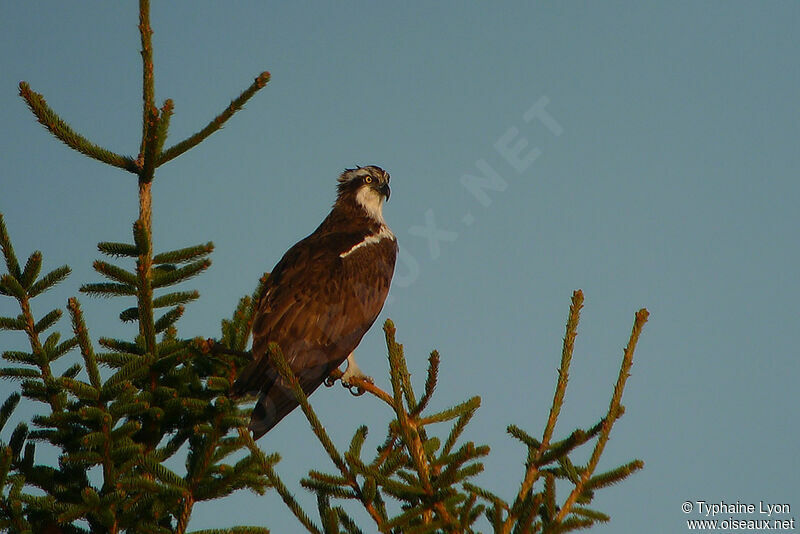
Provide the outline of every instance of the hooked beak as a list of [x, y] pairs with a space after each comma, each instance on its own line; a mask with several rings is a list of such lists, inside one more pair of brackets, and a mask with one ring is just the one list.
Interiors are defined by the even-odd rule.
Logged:
[[379, 193], [383, 196], [385, 197], [386, 201], [388, 201], [389, 200], [391, 191], [388, 183], [385, 183], [376, 188]]

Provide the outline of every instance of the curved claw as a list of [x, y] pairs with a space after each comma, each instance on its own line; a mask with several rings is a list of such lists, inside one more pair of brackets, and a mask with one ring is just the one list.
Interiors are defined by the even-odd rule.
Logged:
[[332, 387], [335, 383], [337, 380], [338, 379], [330, 376], [328, 376], [324, 381], [324, 385], [327, 387]]
[[365, 389], [351, 384], [349, 380], [356, 378], [372, 383], [373, 382], [372, 378], [362, 373], [355, 361], [353, 354], [352, 352], [347, 359], [347, 363], [348, 365], [345, 371], [341, 376], [342, 385], [348, 389], [353, 396], [360, 396], [365, 393]]
[[366, 390], [358, 386], [352, 385], [347, 385], [343, 383], [343, 386], [346, 387], [353, 396], [360, 396], [364, 394]]

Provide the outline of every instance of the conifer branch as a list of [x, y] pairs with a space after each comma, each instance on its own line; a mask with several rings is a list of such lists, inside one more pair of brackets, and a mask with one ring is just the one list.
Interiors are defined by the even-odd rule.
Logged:
[[161, 333], [171, 326], [183, 315], [185, 308], [181, 305], [180, 305], [173, 308], [155, 321], [154, 328], [156, 333]]
[[[103, 437], [99, 463], [102, 463], [104, 486], [111, 487], [119, 474], [114, 457], [122, 455], [118, 447], [115, 451], [112, 432], [114, 416], [109, 412], [106, 401], [101, 394], [103, 386], [97, 362], [80, 306], [77, 298], [69, 298], [68, 307], [72, 320], [73, 329], [81, 352], [92, 389], [97, 392], [92, 410], [87, 408], [87, 414], [94, 410], [97, 414], [97, 423], [99, 423], [99, 432]], [[106, 505], [105, 511], [112, 517], [110, 532], [117, 532], [118, 512], [116, 502], [112, 505]], [[140, 451], [138, 446], [131, 444], [128, 454], [137, 455]], [[119, 428], [115, 431], [119, 433]]]
[[294, 395], [306, 417], [309, 421], [315, 434], [320, 441], [336, 467], [342, 472], [343, 476], [349, 478], [350, 473], [345, 463], [310, 404], [296, 376], [291, 369], [285, 359], [279, 346], [271, 342], [267, 349], [267, 356], [269, 359], [278, 370], [282, 379]]
[[114, 153], [91, 142], [83, 136], [75, 131], [50, 108], [42, 95], [33, 91], [26, 82], [19, 82], [19, 93], [40, 123], [57, 138], [71, 148], [87, 156], [112, 166], [120, 168], [133, 173], [139, 173], [139, 168], [132, 158]]
[[98, 250], [102, 253], [107, 255], [119, 257], [135, 257], [139, 255], [139, 251], [135, 245], [126, 243], [102, 242], [97, 245]]
[[426, 408], [432, 396], [438, 380], [438, 369], [440, 361], [440, 357], [438, 351], [434, 350], [429, 357], [429, 364], [425, 386], [425, 390], [423, 396], [417, 405], [412, 411], [412, 415], [417, 416]]
[[297, 378], [294, 374], [283, 356], [279, 347], [274, 344], [270, 344], [267, 351], [267, 355], [279, 371], [281, 377], [292, 391], [301, 408], [312, 427], [312, 429], [334, 464], [355, 493], [354, 494], [360, 501], [375, 522], [380, 532], [387, 532], [387, 526], [372, 502], [364, 497], [363, 491], [358, 483], [355, 475], [339, 453], [310, 404]]
[[273, 486], [289, 509], [306, 529], [313, 534], [323, 534], [320, 530], [305, 513], [286, 487], [280, 478], [274, 470], [273, 465], [279, 458], [277, 454], [270, 458], [264, 455], [264, 453], [259, 449], [248, 430], [244, 427], [239, 427], [238, 432], [240, 437], [250, 452], [253, 457], [257, 459]]
[[213, 242], [209, 242], [204, 244], [157, 254], [153, 258], [153, 264], [171, 264], [186, 263], [203, 258], [213, 252], [214, 246]]
[[136, 275], [116, 266], [104, 261], [96, 260], [93, 264], [93, 268], [99, 273], [116, 282], [130, 286], [135, 287], [137, 282]]
[[3, 254], [9, 275], [16, 278], [21, 276], [20, 267], [7, 231], [2, 213], [0, 213], [0, 250]]
[[142, 127], [142, 136], [140, 148], [140, 159], [144, 157], [146, 141], [151, 137], [149, 130], [153, 126], [150, 122], [152, 109], [155, 109], [154, 96], [154, 69], [153, 65], [152, 30], [150, 23], [150, 4], [149, 0], [139, 0], [139, 24], [138, 28], [140, 33], [142, 64], [142, 88], [143, 104]]
[[146, 136], [143, 141], [143, 145], [144, 149], [140, 158], [142, 165], [139, 175], [139, 182], [149, 183], [153, 181], [156, 166], [157, 150], [159, 143], [159, 132], [164, 130], [160, 127], [161, 123], [161, 118], [159, 115], [159, 111], [154, 105], [147, 110], [145, 117], [146, 122], [145, 127]]
[[167, 149], [159, 156], [157, 165], [159, 166], [179, 156], [195, 146], [220, 129], [231, 116], [242, 108], [247, 101], [258, 91], [267, 85], [270, 79], [270, 72], [262, 72], [246, 90], [230, 103], [228, 107], [199, 132]]
[[[139, 218], [134, 225], [134, 241], [139, 252], [136, 264], [138, 282], [137, 300], [139, 331], [144, 342], [146, 353], [154, 357], [156, 353], [156, 328], [153, 312], [152, 237], [152, 182], [156, 165], [156, 147], [158, 146], [159, 114], [154, 102], [154, 76], [152, 38], [152, 30], [150, 22], [150, 7], [149, 0], [139, 0], [139, 29], [141, 42], [143, 102], [142, 123], [142, 135], [139, 157]], [[150, 372], [150, 391], [155, 389], [156, 374]], [[150, 420], [149, 425], [154, 428], [156, 423]], [[171, 115], [171, 105], [167, 108]]]
[[41, 277], [31, 285], [28, 291], [28, 297], [33, 298], [41, 294], [65, 279], [71, 273], [71, 269], [65, 265], [55, 269], [42, 277]]
[[[316, 491], [319, 495], [347, 499], [358, 498], [364, 503], [372, 503], [374, 511], [367, 508], [381, 531], [385, 529], [401, 529], [405, 532], [428, 531], [473, 532], [469, 527], [484, 509], [483, 505], [474, 507], [478, 494], [471, 492], [467, 496], [453, 487], [482, 471], [484, 467], [473, 460], [488, 454], [490, 448], [466, 442], [456, 452], [451, 451], [480, 403], [477, 397], [433, 415], [422, 416], [421, 412], [430, 400], [435, 386], [439, 357], [435, 351], [431, 354], [426, 382], [426, 393], [420, 401], [416, 402], [401, 345], [395, 341], [394, 325], [388, 320], [384, 326], [389, 354], [392, 389], [391, 395], [367, 381], [354, 383], [390, 405], [397, 419], [390, 423], [388, 438], [373, 461], [367, 464], [359, 458], [366, 433], [365, 427], [359, 429], [354, 435], [345, 458], [351, 473], [365, 477], [359, 493], [350, 491], [347, 478], [311, 472], [309, 478], [302, 481], [303, 486]], [[450, 420], [457, 419], [439, 455], [440, 442], [438, 438], [427, 439], [425, 429], [427, 425]], [[405, 511], [399, 515], [389, 519], [382, 503], [381, 492], [400, 500]], [[330, 508], [326, 507], [319, 512], [329, 517]], [[334, 373], [331, 378], [337, 379], [341, 373]]]
[[113, 283], [95, 283], [85, 284], [80, 287], [79, 291], [91, 295], [101, 297], [124, 296], [131, 296], [136, 295], [136, 287], [125, 284]]
[[[39, 378], [42, 388], [32, 385], [37, 382], [26, 381], [31, 389], [37, 389], [42, 395], [36, 394], [36, 398], [48, 403], [54, 412], [61, 412], [65, 406], [63, 396], [57, 393], [54, 387], [55, 379], [51, 369], [50, 362], [60, 356], [56, 347], [58, 340], [57, 334], [51, 334], [44, 344], [39, 336], [57, 321], [61, 314], [60, 310], [54, 310], [45, 315], [40, 321], [36, 321], [31, 310], [30, 299], [54, 285], [69, 274], [69, 268], [65, 266], [44, 276], [35, 282], [31, 272], [39, 269], [34, 266], [26, 267], [27, 273], [20, 269], [3, 219], [0, 213], [0, 247], [5, 257], [5, 262], [10, 272], [0, 277], [0, 287], [3, 293], [15, 297], [22, 313], [16, 318], [0, 318], [0, 328], [10, 328], [22, 330], [26, 333], [31, 350], [31, 361], [39, 370]], [[27, 265], [41, 262], [41, 253], [33, 253]], [[22, 280], [30, 288], [26, 290], [23, 286]], [[23, 378], [18, 372], [17, 377]]]
[[589, 461], [578, 484], [574, 487], [555, 519], [558, 522], [563, 521], [570, 511], [571, 507], [582, 493], [585, 486], [594, 472], [607, 442], [614, 423], [617, 419], [622, 396], [627, 379], [630, 375], [635, 348], [642, 330], [649, 317], [649, 313], [646, 309], [642, 309], [637, 312], [629, 341], [624, 351], [622, 364], [606, 417], [603, 422], [602, 429]]
[[583, 306], [584, 296], [582, 290], [577, 290], [573, 293], [565, 336], [563, 342], [561, 364], [559, 370], [559, 375], [555, 393], [550, 413], [539, 449], [540, 449], [539, 456], [548, 447], [560, 412], [567, 386], [569, 369], [574, 349], [574, 344], [577, 333], [578, 324], [580, 317], [580, 311]]
[[609, 486], [615, 484], [628, 476], [632, 473], [643, 468], [645, 463], [640, 460], [634, 460], [634, 461], [601, 474], [591, 477], [584, 486], [588, 490], [593, 490]]
[[152, 250], [149, 244], [151, 240], [151, 182], [139, 181], [140, 216], [134, 225], [134, 236], [137, 242], [137, 247], [140, 252], [136, 263], [137, 281], [137, 289], [136, 293], [137, 299], [139, 331], [144, 341], [146, 353], [155, 354], [156, 349], [155, 330], [152, 301], [153, 301]]
[[0, 407], [0, 430], [2, 430], [13, 412], [16, 408], [22, 396], [18, 393], [12, 393], [3, 403]]
[[[243, 487], [263, 493], [271, 466], [278, 458], [260, 458], [269, 469], [262, 471], [253, 454], [230, 466], [218, 462], [246, 445], [240, 440], [224, 437], [229, 428], [243, 424], [240, 410], [221, 395], [219, 387], [233, 382], [227, 362], [195, 359], [191, 342], [178, 339], [174, 324], [183, 312], [183, 305], [199, 296], [196, 291], [171, 292], [154, 299], [154, 288], [180, 283], [208, 267], [212, 243], [154, 255], [152, 244], [152, 180], [167, 136], [174, 103], [168, 99], [159, 110], [154, 105], [153, 50], [148, 0], [141, 0], [139, 25], [142, 47], [142, 138], [137, 160], [113, 154], [92, 144], [69, 128], [25, 82], [19, 90], [39, 120], [67, 145], [94, 158], [138, 174], [139, 216], [133, 227], [134, 243], [101, 243], [97, 248], [106, 255], [137, 258], [135, 274], [104, 261], [94, 262], [95, 269], [112, 282], [84, 285], [83, 291], [105, 295], [136, 295], [137, 307], [122, 313], [123, 317], [139, 320], [139, 335], [134, 342], [102, 338], [99, 343], [113, 352], [95, 355], [77, 299], [68, 300], [75, 337], [59, 344], [59, 335], [53, 332], [43, 342], [39, 336], [59, 321], [61, 310], [54, 310], [35, 322], [28, 301], [64, 279], [70, 272], [65, 266], [37, 279], [41, 266], [41, 254], [35, 251], [21, 270], [0, 215], [0, 244], [10, 273], [0, 279], [0, 294], [16, 297], [23, 312], [17, 317], [0, 318], [0, 328], [22, 330], [28, 335], [32, 352], [5, 351], [6, 359], [36, 367], [0, 369], [1, 374], [22, 379], [23, 396], [51, 403], [51, 414], [32, 418], [42, 429], [29, 433], [23, 424], [12, 435], [12, 447], [0, 451], [0, 522], [17, 516], [20, 532], [31, 530], [23, 514], [41, 517], [46, 530], [61, 521], [66, 533], [81, 530], [72, 521], [86, 521], [91, 532], [167, 532], [166, 525], [176, 525], [179, 533], [184, 533], [195, 501], [220, 497]], [[228, 322], [222, 339], [243, 351], [252, 321], [252, 299], [244, 299], [233, 320]], [[33, 464], [33, 443], [25, 444], [28, 438], [48, 441], [62, 450], [59, 470]], [[49, 364], [79, 345], [90, 382], [77, 379], [82, 365], [75, 363], [56, 378]], [[269, 79], [262, 76], [210, 125], [217, 129]], [[189, 461], [185, 479], [162, 464], [189, 440]], [[93, 488], [86, 475], [88, 467], [103, 466], [103, 488]], [[17, 508], [5, 510], [7, 469], [14, 469], [15, 485], [8, 496]], [[28, 484], [46, 492], [42, 498], [20, 492]], [[104, 382], [97, 363], [109, 366], [115, 372]], [[261, 527], [233, 527], [230, 532], [267, 532]], [[167, 306], [173, 307], [155, 322], [153, 309]], [[203, 139], [196, 137], [192, 143], [173, 153], [173, 158]], [[30, 512], [18, 507], [24, 501]], [[69, 410], [62, 409], [69, 398]]]
[[[389, 357], [393, 392], [394, 407], [402, 437], [418, 476], [421, 487], [430, 497], [435, 493], [431, 480], [431, 466], [424, 449], [425, 432], [424, 427], [418, 420], [405, 411], [402, 398], [405, 396], [409, 409], [414, 410], [417, 406], [405, 360], [402, 345], [397, 343], [395, 339], [396, 330], [392, 321], [387, 319], [384, 325], [384, 330]], [[454, 525], [456, 521], [442, 501], [435, 500], [432, 507], [444, 525]], [[422, 512], [422, 522], [429, 525], [434, 524], [433, 510], [429, 508]], [[474, 403], [476, 399], [465, 404]]]
[[156, 140], [157, 140], [154, 152], [156, 155], [160, 155], [167, 137], [171, 118], [173, 113], [174, 107], [173, 101], [168, 98], [160, 109], [158, 125], [157, 131], [155, 133]]
[[[568, 380], [569, 368], [574, 348], [574, 341], [577, 335], [577, 328], [584, 299], [582, 291], [578, 290], [573, 293], [563, 344], [561, 363], [558, 374], [558, 380], [548, 420], [543, 433], [543, 437], [536, 448], [529, 447], [526, 472], [511, 510], [503, 523], [503, 532], [509, 533], [514, 521], [518, 518], [513, 511], [519, 509], [528, 497], [534, 484], [538, 477], [540, 465], [537, 461], [549, 447], [550, 441], [562, 406]], [[517, 436], [524, 441], [531, 439], [527, 434], [520, 438], [521, 431], [513, 426], [508, 429], [512, 434], [518, 431]]]
[[176, 284], [187, 280], [205, 270], [211, 265], [211, 260], [207, 259], [202, 259], [179, 268], [162, 268], [162, 266], [153, 269], [152, 284], [152, 288], [160, 288]]
[[42, 259], [42, 252], [36, 251], [31, 255], [27, 261], [23, 271], [19, 278], [19, 283], [26, 289], [30, 289], [32, 284], [38, 276], [40, 272]]

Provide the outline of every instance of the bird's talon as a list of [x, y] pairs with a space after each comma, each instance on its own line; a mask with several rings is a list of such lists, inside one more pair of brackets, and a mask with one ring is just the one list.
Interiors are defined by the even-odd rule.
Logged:
[[371, 384], [373, 383], [373, 379], [362, 372], [359, 368], [355, 361], [353, 354], [351, 353], [347, 358], [347, 368], [341, 376], [342, 385], [348, 389], [353, 396], [360, 396], [364, 394], [366, 390], [362, 387], [351, 383], [351, 380], [357, 379]]
[[345, 385], [353, 396], [359, 396], [363, 395], [366, 391], [362, 388], [357, 386], [348, 385]]
[[327, 387], [332, 387], [335, 383], [337, 379], [329, 376], [325, 379], [324, 384]]

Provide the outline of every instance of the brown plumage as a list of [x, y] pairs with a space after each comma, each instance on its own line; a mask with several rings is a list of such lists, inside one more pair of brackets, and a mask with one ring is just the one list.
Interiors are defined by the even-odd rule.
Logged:
[[[338, 195], [331, 212], [313, 233], [290, 248], [270, 273], [258, 302], [253, 327], [253, 360], [243, 371], [234, 384], [233, 395], [261, 394], [251, 416], [250, 428], [256, 438], [262, 436], [298, 405], [293, 395], [267, 357], [266, 350], [269, 343], [277, 343], [307, 395], [311, 394], [354, 350], [380, 313], [389, 290], [398, 248], [396, 239], [382, 218], [382, 202], [389, 197], [389, 174], [374, 165], [345, 170], [339, 178]], [[359, 373], [354, 365], [348, 365], [348, 373]]]

